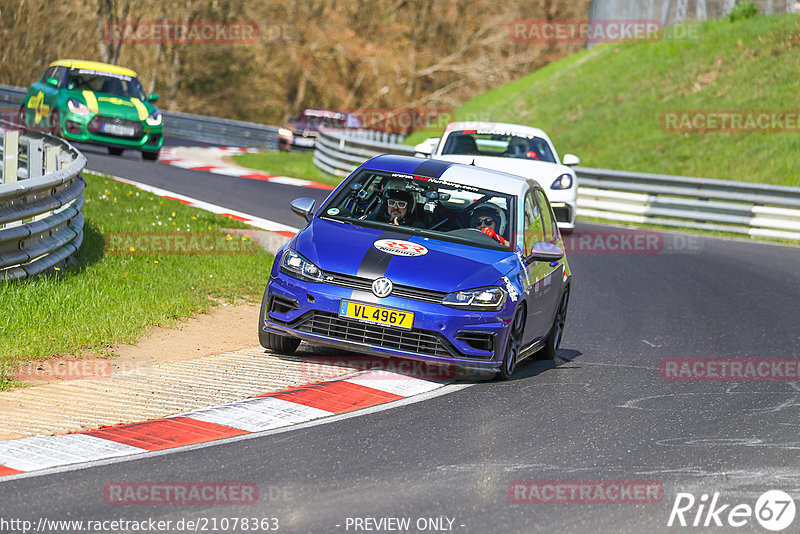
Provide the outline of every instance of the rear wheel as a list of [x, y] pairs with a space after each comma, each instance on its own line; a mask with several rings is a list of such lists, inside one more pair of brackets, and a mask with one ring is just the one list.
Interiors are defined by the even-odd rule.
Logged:
[[159, 150], [153, 151], [142, 151], [142, 158], [145, 160], [151, 161], [155, 161], [159, 158], [160, 152], [160, 148]]
[[123, 153], [124, 149], [122, 148], [108, 146], [110, 147], [107, 147], [109, 154], [116, 156], [120, 156]]
[[524, 308], [520, 308], [515, 315], [512, 326], [506, 346], [499, 376], [500, 380], [507, 380], [512, 376], [516, 366], [516, 362], [519, 354], [520, 342], [524, 325], [525, 317]]
[[566, 289], [563, 295], [550, 332], [544, 346], [540, 351], [538, 355], [539, 359], [546, 359], [551, 360], [555, 358], [559, 346], [562, 338], [567, 314], [569, 295], [569, 289]]
[[264, 326], [264, 320], [266, 316], [268, 294], [266, 288], [262, 300], [259, 318], [258, 334], [261, 346], [268, 350], [281, 354], [289, 355], [294, 353], [297, 349], [300, 343], [301, 339], [280, 335], [265, 331]]

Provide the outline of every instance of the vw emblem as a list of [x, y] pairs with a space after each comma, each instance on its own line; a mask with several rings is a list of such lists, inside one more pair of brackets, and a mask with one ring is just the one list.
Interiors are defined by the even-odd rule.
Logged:
[[382, 277], [373, 281], [372, 286], [372, 291], [377, 297], [382, 298], [389, 296], [392, 292], [393, 286], [392, 282], [388, 278]]

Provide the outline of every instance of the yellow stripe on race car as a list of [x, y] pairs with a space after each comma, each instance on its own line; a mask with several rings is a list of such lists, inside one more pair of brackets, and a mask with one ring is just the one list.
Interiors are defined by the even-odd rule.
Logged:
[[145, 120], [149, 115], [149, 113], [142, 101], [137, 98], [131, 97], [131, 101], [137, 109], [139, 117], [139, 120]]
[[87, 107], [95, 114], [99, 112], [98, 104], [95, 96], [93, 92], [88, 90], [83, 90], [82, 94], [86, 102]]

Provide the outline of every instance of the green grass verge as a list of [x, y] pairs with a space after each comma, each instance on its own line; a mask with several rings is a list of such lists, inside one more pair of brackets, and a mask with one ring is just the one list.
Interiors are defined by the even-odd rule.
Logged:
[[[231, 255], [185, 255], [165, 254], [153, 255], [111, 254], [104, 252], [104, 235], [114, 232], [178, 232], [219, 232], [221, 228], [247, 228], [247, 226], [227, 218], [161, 198], [103, 177], [86, 174], [84, 241], [74, 266], [29, 280], [0, 283], [0, 372], [0, 390], [17, 385], [7, 371], [21, 361], [76, 354], [86, 350], [102, 352], [114, 344], [136, 342], [149, 326], [172, 323], [176, 320], [209, 310], [218, 300], [257, 299], [262, 295], [273, 257], [262, 249], [255, 253]], [[256, 318], [253, 317], [254, 344]]]
[[[795, 133], [666, 133], [661, 126], [661, 112], [677, 110], [772, 110], [797, 111], [797, 74], [800, 70], [800, 15], [757, 16], [742, 21], [714, 20], [685, 28], [698, 38], [686, 40], [667, 39], [652, 43], [614, 43], [598, 46], [551, 64], [527, 76], [479, 96], [455, 110], [458, 120], [485, 120], [518, 123], [542, 128], [551, 136], [560, 153], [571, 152], [581, 157], [583, 166], [800, 186], [800, 136]], [[434, 136], [431, 132], [416, 132], [405, 141], [409, 146]]]
[[251, 154], [244, 154], [232, 156], [235, 162], [246, 167], [276, 175], [305, 179], [333, 186], [338, 185], [343, 179], [327, 174], [313, 164], [313, 152], [309, 151], [303, 152], [298, 151], [290, 152], [280, 152], [263, 152]]

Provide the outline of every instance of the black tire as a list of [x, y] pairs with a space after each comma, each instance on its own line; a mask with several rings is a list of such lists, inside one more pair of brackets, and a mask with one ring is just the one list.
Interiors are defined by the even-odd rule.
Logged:
[[268, 294], [266, 288], [262, 300], [259, 318], [258, 335], [261, 346], [270, 351], [281, 354], [290, 355], [296, 351], [300, 343], [300, 339], [287, 336], [283, 336], [265, 331], [263, 327], [263, 322], [266, 315], [266, 310]]
[[516, 366], [516, 360], [518, 356], [520, 347], [520, 342], [525, 321], [525, 310], [523, 306], [516, 313], [513, 320], [512, 327], [504, 352], [504, 356], [498, 377], [501, 380], [509, 380], [513, 374]]
[[60, 117], [57, 109], [53, 110], [49, 116], [50, 125], [49, 132], [50, 134], [56, 137], [60, 137], [61, 133], [60, 128]]
[[121, 156], [124, 150], [123, 148], [109, 146], [107, 149], [109, 153], [110, 154], [116, 156]]
[[561, 342], [563, 336], [563, 332], [567, 315], [569, 296], [569, 288], [567, 288], [563, 295], [551, 329], [543, 348], [537, 354], [537, 359], [550, 360], [555, 358], [557, 354], [557, 350]]
[[158, 160], [160, 153], [160, 148], [159, 150], [153, 151], [142, 151], [142, 158], [145, 160], [150, 161], [154, 161]]

